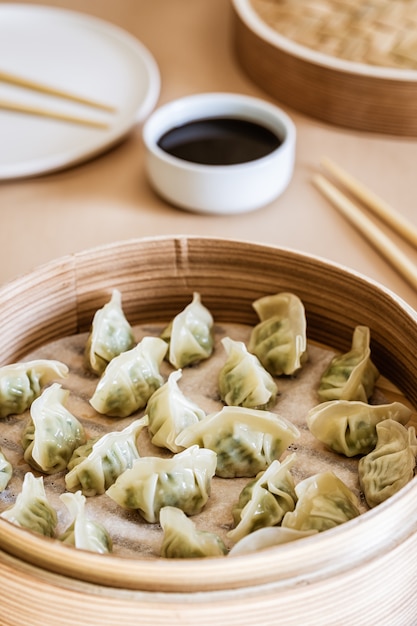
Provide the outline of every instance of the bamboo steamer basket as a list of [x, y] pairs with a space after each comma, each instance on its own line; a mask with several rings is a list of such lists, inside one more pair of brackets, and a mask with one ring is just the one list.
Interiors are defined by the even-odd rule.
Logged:
[[[245, 72], [255, 83], [280, 102], [302, 113], [322, 121], [351, 129], [410, 137], [417, 137], [417, 65], [415, 29], [417, 6], [415, 2], [393, 2], [382, 0], [364, 3], [359, 0], [342, 3], [337, 0], [322, 0], [314, 3], [288, 2], [276, 3], [284, 8], [277, 9], [271, 0], [255, 0], [257, 5], [269, 5], [261, 12], [255, 9], [254, 0], [232, 0], [232, 22], [233, 42], [238, 61]], [[275, 17], [274, 21], [263, 19], [270, 14]], [[349, 56], [345, 50], [355, 48]]]
[[[417, 598], [414, 592], [417, 556], [417, 479], [413, 479], [405, 488], [384, 503], [335, 529], [278, 547], [243, 556], [208, 559], [130, 559], [75, 550], [56, 541], [22, 529], [0, 518], [0, 574], [2, 582], [1, 626], [63, 626], [179, 624], [260, 625], [367, 625], [408, 626], [416, 623]], [[373, 361], [414, 407], [417, 403], [417, 314], [392, 292], [360, 275], [335, 264], [290, 250], [235, 240], [180, 236], [126, 241], [71, 255], [50, 263], [0, 288], [1, 365], [16, 361], [34, 348], [53, 340], [87, 330], [104, 293], [117, 286], [122, 292], [125, 313], [134, 324], [171, 319], [188, 301], [190, 293], [198, 290], [217, 321], [255, 324], [252, 301], [272, 292], [290, 290], [302, 297], [306, 310], [309, 338], [345, 351], [349, 348], [353, 327], [363, 323], [371, 328]]]

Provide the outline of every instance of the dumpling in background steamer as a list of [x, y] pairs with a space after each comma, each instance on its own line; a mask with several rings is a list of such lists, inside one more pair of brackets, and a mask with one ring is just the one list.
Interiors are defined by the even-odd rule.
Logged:
[[163, 530], [163, 538], [160, 556], [164, 558], [199, 558], [223, 556], [227, 553], [227, 549], [224, 543], [220, 537], [214, 533], [198, 530], [192, 520], [188, 518], [182, 510], [175, 507], [167, 506], [160, 509], [160, 523]]
[[88, 368], [94, 373], [101, 375], [110, 361], [115, 357], [124, 352], [133, 348], [136, 342], [131, 327], [124, 314], [122, 307], [122, 298], [119, 290], [114, 289], [112, 293], [111, 300], [95, 313], [92, 324], [91, 332], [88, 337], [85, 352], [85, 361]]
[[94, 409], [99, 413], [113, 417], [126, 417], [144, 407], [153, 393], [164, 383], [164, 379], [159, 370], [167, 350], [167, 345], [162, 339], [155, 337], [144, 337], [136, 347], [115, 357], [108, 365], [98, 383], [90, 402]]
[[171, 458], [151, 457], [143, 457], [134, 462], [132, 468], [125, 471], [107, 491], [107, 495], [123, 508], [137, 510], [147, 522], [154, 523], [159, 521], [159, 511], [166, 506], [173, 506], [180, 509], [189, 516], [199, 513], [207, 502], [211, 491], [211, 482], [216, 466], [216, 454], [210, 450], [201, 449], [196, 445], [177, 454]]
[[69, 370], [65, 364], [55, 360], [38, 359], [31, 361], [7, 365], [0, 368], [0, 418], [13, 414], [21, 414], [27, 410], [31, 405], [34, 399], [40, 395], [42, 388], [56, 379], [63, 378], [67, 376]]
[[322, 376], [319, 385], [318, 394], [321, 401], [337, 400], [357, 400], [366, 402], [373, 392], [375, 384], [379, 376], [379, 371], [371, 360], [370, 339], [370, 329], [365, 326], [357, 326], [354, 330], [352, 339], [351, 350], [344, 354], [335, 356], [331, 361]]
[[365, 402], [341, 400], [334, 400], [319, 404], [311, 409], [307, 415], [307, 424], [311, 433], [320, 441], [336, 452], [349, 457], [367, 454], [375, 447], [377, 439], [376, 427], [378, 423], [388, 419], [394, 420], [404, 425], [409, 421], [412, 413], [410, 409], [400, 402], [378, 405], [370, 405]]
[[97, 439], [92, 439], [75, 450], [68, 464], [69, 471], [65, 477], [66, 488], [70, 491], [82, 490], [83, 495], [90, 496], [103, 494], [125, 470], [131, 468], [134, 461], [140, 457], [136, 443], [139, 434], [149, 421], [146, 416], [133, 422], [123, 430], [108, 433]]
[[22, 446], [24, 450], [24, 459], [35, 470], [49, 474], [59, 472], [65, 469], [75, 448], [85, 443], [86, 439], [84, 429], [79, 421], [64, 405], [69, 396], [70, 392], [62, 388], [59, 383], [54, 383], [43, 391], [39, 397], [32, 403], [30, 411], [31, 417], [22, 437]]
[[186, 397], [179, 388], [177, 382], [182, 376], [182, 370], [176, 370], [170, 374], [167, 382], [152, 394], [147, 405], [146, 412], [149, 420], [148, 429], [152, 437], [152, 443], [157, 446], [166, 448], [177, 454], [183, 448], [175, 444], [175, 440], [178, 434], [184, 430], [187, 426], [198, 422], [206, 416], [205, 412], [197, 405]]
[[333, 472], [328, 471], [311, 476], [297, 484], [295, 490], [298, 499], [294, 511], [286, 513], [282, 522], [282, 527], [304, 531], [309, 530], [316, 530], [320, 532], [327, 530], [359, 516], [360, 512], [358, 498]]
[[235, 526], [227, 535], [234, 542], [238, 541], [247, 535], [261, 528], [279, 525], [287, 512], [294, 510], [297, 497], [295, 491], [295, 484], [290, 469], [297, 459], [294, 452], [281, 463], [276, 460], [263, 472], [262, 472], [241, 491], [238, 501], [232, 510]]
[[108, 553], [112, 551], [112, 541], [108, 532], [102, 525], [87, 517], [85, 511], [86, 499], [79, 490], [75, 493], [71, 493], [67, 492], [60, 495], [60, 499], [65, 505], [73, 518], [73, 522], [63, 534], [58, 539], [67, 545], [71, 545], [78, 549], [82, 549], [102, 554]]
[[0, 448], [0, 493], [6, 489], [9, 482], [13, 474], [13, 468], [11, 464], [7, 459], [5, 455]]
[[227, 359], [219, 373], [218, 380], [221, 399], [229, 406], [239, 406], [258, 409], [267, 409], [275, 403], [278, 389], [274, 380], [254, 354], [249, 353], [244, 343], [240, 341], [234, 341], [230, 337], [226, 337], [221, 340], [227, 354]]
[[360, 484], [369, 507], [373, 507], [384, 501], [397, 492], [413, 478], [416, 463], [417, 447], [417, 441], [414, 427], [406, 428], [395, 421], [388, 419], [376, 425], [377, 437], [376, 447], [366, 456], [360, 459], [358, 468]]
[[279, 458], [287, 448], [291, 444], [299, 437], [299, 431], [292, 423], [277, 414], [266, 411], [237, 407], [225, 407], [218, 412], [209, 415], [200, 422], [185, 429], [176, 439], [177, 444], [185, 447], [196, 445], [212, 450], [217, 454], [217, 461], [216, 474], [224, 478], [247, 477], [254, 477], [261, 471], [265, 470], [272, 461]]
[[192, 302], [185, 307], [162, 332], [161, 338], [168, 343], [169, 347], [168, 354], [168, 360], [175, 368], [179, 369], [188, 366], [206, 359], [210, 357], [212, 353], [214, 344], [213, 333], [213, 318], [210, 312], [201, 302], [200, 293], [194, 292]]
[[293, 375], [299, 370], [308, 358], [307, 352], [306, 319], [304, 306], [299, 297], [291, 293], [283, 292], [270, 296], [266, 296], [254, 301], [253, 306], [261, 321], [253, 328], [248, 345], [248, 350], [257, 356], [264, 367], [272, 376]]
[[54, 537], [57, 522], [57, 514], [54, 508], [50, 504], [46, 495], [42, 476], [37, 478], [32, 473], [27, 472], [24, 477], [21, 490], [16, 499], [14, 505], [2, 512], [0, 516], [16, 525], [48, 537]]

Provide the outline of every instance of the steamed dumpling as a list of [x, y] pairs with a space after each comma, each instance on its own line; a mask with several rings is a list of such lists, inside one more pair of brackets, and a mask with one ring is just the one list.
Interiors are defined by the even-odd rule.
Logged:
[[308, 530], [304, 531], [288, 528], [284, 528], [280, 526], [269, 527], [261, 528], [246, 536], [239, 540], [230, 550], [228, 556], [237, 556], [249, 554], [261, 550], [274, 547], [286, 543], [307, 537], [311, 535], [317, 534], [317, 530]]
[[161, 334], [161, 338], [169, 344], [168, 359], [173, 366], [178, 369], [182, 368], [206, 359], [212, 354], [214, 342], [213, 335], [213, 319], [211, 313], [201, 302], [200, 293], [194, 292], [192, 302], [185, 307], [183, 311], [178, 314]]
[[106, 492], [115, 502], [124, 508], [138, 510], [144, 519], [152, 524], [159, 520], [159, 511], [166, 506], [173, 506], [180, 509], [189, 516], [199, 513], [207, 502], [211, 491], [211, 480], [215, 472], [216, 462], [216, 454], [210, 450], [201, 449], [196, 445], [188, 449], [176, 454], [172, 458], [150, 457], [143, 457], [134, 462], [132, 468], [125, 471]]
[[90, 496], [103, 494], [127, 468], [132, 467], [134, 461], [140, 457], [136, 442], [140, 432], [149, 423], [146, 416], [133, 422], [123, 430], [108, 433], [97, 439], [91, 440], [75, 450], [68, 464], [69, 471], [65, 477], [66, 488], [70, 491], [82, 490], [83, 495]]
[[42, 476], [37, 478], [31, 473], [27, 471], [23, 481], [21, 491], [18, 495], [14, 504], [0, 514], [1, 517], [21, 527], [43, 535], [50, 537], [54, 536], [55, 531], [57, 524], [57, 514], [55, 510], [49, 502], [46, 495]]
[[262, 472], [241, 491], [238, 501], [232, 511], [235, 524], [235, 528], [228, 532], [228, 536], [232, 541], [237, 541], [260, 528], [279, 525], [287, 511], [293, 511], [297, 498], [295, 491], [295, 484], [290, 469], [296, 460], [296, 455], [292, 454], [281, 463], [276, 459], [266, 470]]
[[84, 429], [80, 422], [65, 406], [68, 397], [70, 392], [62, 388], [60, 384], [54, 383], [49, 387], [33, 402], [30, 410], [31, 418], [24, 432], [22, 443], [25, 461], [38, 471], [50, 474], [64, 470], [75, 448], [85, 443], [86, 439]]
[[288, 375], [293, 375], [301, 368], [307, 358], [306, 318], [303, 304], [299, 297], [291, 293], [283, 292], [270, 296], [266, 296], [255, 301], [253, 306], [261, 321], [253, 328], [248, 347], [249, 351], [256, 355], [267, 371], [273, 376]]
[[373, 392], [375, 383], [379, 376], [379, 371], [371, 360], [370, 341], [370, 329], [365, 326], [357, 326], [353, 333], [351, 349], [348, 353], [335, 356], [321, 377], [318, 394], [321, 401], [326, 401], [338, 399], [343, 400], [357, 400], [366, 402]]
[[165, 506], [160, 511], [160, 523], [163, 530], [163, 539], [161, 547], [161, 557], [168, 558], [198, 558], [222, 556], [227, 553], [227, 549], [224, 543], [220, 537], [214, 533], [198, 530], [192, 520], [188, 518], [182, 510], [171, 506]]
[[197, 405], [186, 397], [179, 388], [177, 381], [182, 377], [182, 370], [176, 370], [170, 374], [167, 382], [152, 394], [148, 402], [146, 411], [149, 421], [148, 429], [152, 437], [152, 443], [157, 446], [166, 448], [175, 453], [180, 451], [183, 448], [175, 443], [176, 436], [188, 426], [198, 422], [205, 417], [205, 412]]
[[271, 412], [239, 407], [225, 407], [218, 412], [209, 415], [200, 422], [185, 429], [176, 439], [177, 444], [186, 447], [196, 445], [213, 450], [217, 455], [217, 463], [216, 474], [224, 478], [245, 477], [254, 477], [258, 473], [266, 469], [273, 460], [278, 459], [287, 448], [291, 444], [299, 437], [299, 431], [291, 422]]
[[154, 391], [160, 387], [164, 381], [159, 369], [167, 350], [167, 345], [162, 339], [155, 337], [144, 337], [136, 347], [115, 357], [108, 365], [103, 375], [99, 381], [90, 403], [97, 412], [114, 417], [126, 417], [144, 407]]
[[135, 341], [132, 329], [123, 312], [120, 291], [113, 289], [111, 300], [95, 313], [92, 324], [91, 332], [88, 337], [85, 352], [85, 360], [88, 368], [96, 374], [101, 375], [110, 361], [115, 357], [124, 352], [134, 347]]
[[310, 410], [307, 416], [307, 424], [312, 434], [331, 449], [348, 457], [367, 454], [374, 448], [377, 440], [376, 426], [381, 421], [391, 419], [405, 425], [411, 417], [411, 410], [400, 402], [378, 405], [370, 405], [365, 402], [353, 401], [334, 400], [320, 404]]
[[73, 518], [73, 522], [59, 538], [63, 543], [74, 546], [76, 548], [103, 554], [111, 552], [112, 548], [112, 541], [106, 529], [102, 525], [86, 516], [85, 509], [86, 499], [79, 490], [75, 493], [71, 493], [67, 492], [60, 495], [60, 499], [65, 505]]
[[21, 414], [27, 410], [31, 405], [34, 399], [40, 395], [42, 388], [54, 380], [60, 378], [64, 378], [68, 373], [68, 367], [59, 361], [43, 359], [36, 360], [8, 365], [0, 368], [0, 418], [13, 414]]
[[376, 447], [366, 456], [360, 459], [358, 468], [360, 484], [369, 507], [373, 507], [384, 501], [402, 488], [413, 478], [417, 452], [417, 441], [414, 427], [406, 428], [398, 422], [389, 419], [376, 425], [377, 437]]
[[355, 494], [331, 471], [328, 471], [311, 476], [296, 485], [297, 502], [294, 511], [286, 513], [282, 522], [283, 528], [290, 528], [303, 531], [310, 530], [324, 531], [357, 517], [360, 513], [359, 506], [359, 501]]
[[5, 490], [11, 478], [13, 473], [13, 469], [11, 463], [10, 463], [0, 448], [0, 492]]
[[226, 336], [221, 340], [227, 354], [227, 359], [219, 373], [219, 389], [221, 398], [228, 406], [241, 406], [249, 408], [262, 409], [272, 406], [275, 402], [278, 391], [277, 386], [273, 378], [265, 369], [257, 357], [249, 352], [243, 342], [233, 340]]

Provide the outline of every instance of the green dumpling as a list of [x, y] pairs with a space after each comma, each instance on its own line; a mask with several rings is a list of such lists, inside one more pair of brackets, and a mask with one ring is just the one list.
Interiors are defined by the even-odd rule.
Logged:
[[265, 369], [256, 356], [248, 352], [244, 343], [239, 341], [235, 341], [228, 337], [224, 337], [222, 342], [227, 354], [227, 361], [220, 370], [218, 379], [221, 399], [229, 406], [239, 406], [258, 409], [266, 409], [272, 406], [275, 402], [278, 391], [277, 385], [271, 375]]
[[34, 400], [40, 395], [43, 388], [54, 380], [60, 378], [66, 377], [68, 373], [68, 368], [65, 364], [55, 360], [41, 359], [7, 365], [0, 368], [0, 418], [13, 414], [21, 414], [29, 408]]
[[126, 417], [144, 407], [151, 396], [163, 383], [164, 379], [159, 370], [167, 350], [167, 345], [162, 339], [155, 337], [144, 337], [136, 347], [117, 356], [110, 362], [99, 381], [90, 403], [97, 412], [114, 417]]
[[409, 421], [412, 413], [408, 407], [399, 402], [377, 405], [372, 405], [359, 401], [335, 400], [319, 404], [311, 409], [307, 415], [307, 424], [311, 433], [332, 450], [348, 457], [367, 454], [376, 446], [377, 436], [376, 427], [378, 423], [388, 419], [394, 420], [404, 425]]
[[50, 537], [54, 536], [58, 520], [56, 511], [49, 502], [46, 495], [42, 476], [37, 478], [31, 473], [27, 471], [23, 481], [21, 491], [18, 495], [14, 504], [0, 514], [1, 517], [21, 527], [43, 535]]
[[308, 357], [307, 352], [306, 319], [304, 306], [299, 297], [291, 293], [283, 292], [270, 296], [266, 296], [255, 301], [253, 306], [261, 321], [253, 328], [248, 345], [249, 351], [256, 355], [267, 371], [273, 376], [288, 375], [293, 375], [302, 367]]
[[220, 537], [214, 533], [198, 530], [195, 525], [185, 514], [181, 509], [175, 507], [167, 506], [160, 509], [160, 523], [164, 533], [163, 540], [161, 547], [161, 557], [168, 558], [199, 558], [223, 556], [227, 553], [227, 549], [224, 543]]
[[295, 529], [300, 531], [315, 530], [322, 532], [355, 518], [360, 515], [359, 501], [355, 494], [331, 471], [328, 471], [311, 476], [296, 485], [297, 502], [294, 511], [286, 513], [282, 522], [282, 527]]
[[280, 458], [283, 453], [299, 436], [299, 431], [291, 422], [276, 414], [268, 411], [226, 406], [218, 412], [209, 415], [199, 422], [184, 429], [176, 438], [176, 443], [185, 447], [196, 445], [213, 450], [217, 455], [216, 474], [224, 478], [245, 477], [254, 477], [261, 471], [265, 470], [272, 461]]
[[388, 419], [376, 425], [377, 439], [376, 448], [360, 460], [358, 468], [360, 484], [367, 502], [371, 508], [384, 501], [397, 492], [413, 478], [417, 452], [417, 441], [414, 427], [406, 428], [398, 422]]
[[322, 376], [319, 385], [318, 394], [321, 401], [338, 400], [356, 400], [366, 402], [373, 392], [376, 381], [379, 376], [379, 371], [371, 360], [370, 341], [370, 329], [365, 326], [357, 326], [353, 333], [351, 349], [347, 353], [335, 356], [331, 361]]
[[175, 368], [179, 369], [209, 358], [212, 353], [214, 344], [213, 333], [213, 319], [211, 313], [201, 302], [201, 298], [199, 292], [194, 292], [192, 302], [185, 307], [183, 311], [178, 314], [162, 332], [161, 337], [169, 345], [168, 354], [168, 360]]
[[92, 328], [87, 340], [85, 351], [85, 361], [88, 368], [93, 372], [99, 375], [103, 373], [109, 362], [115, 357], [124, 352], [133, 348], [135, 344], [133, 331], [123, 312], [121, 300], [121, 294], [117, 289], [113, 289], [111, 300], [95, 313], [92, 324]]
[[261, 528], [279, 525], [287, 512], [294, 510], [297, 497], [295, 491], [295, 485], [290, 470], [295, 461], [296, 457], [295, 453], [286, 458], [281, 464], [277, 459], [263, 472], [262, 472], [241, 491], [238, 501], [232, 511], [235, 524], [235, 528], [228, 532], [228, 537], [234, 541], [238, 541], [247, 535]]
[[83, 426], [79, 421], [65, 406], [66, 401], [70, 393], [68, 390], [62, 388], [60, 384], [54, 383], [43, 391], [41, 395], [33, 402], [30, 410], [31, 418], [24, 432], [22, 440], [22, 446], [24, 450], [24, 460], [36, 470], [50, 474], [64, 470], [74, 450], [79, 446], [85, 443], [86, 438]]

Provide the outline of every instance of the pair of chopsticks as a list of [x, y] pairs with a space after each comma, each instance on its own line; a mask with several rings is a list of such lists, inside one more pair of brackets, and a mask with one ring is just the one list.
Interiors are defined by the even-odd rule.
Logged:
[[[107, 104], [103, 103], [60, 89], [0, 70], [0, 82], [4, 82], [16, 86], [24, 88], [79, 104], [85, 105], [103, 111], [112, 113], [115, 112], [115, 108]], [[0, 109], [41, 116], [59, 120], [66, 122], [84, 125], [104, 129], [109, 127], [108, 123], [100, 120], [61, 112], [57, 110], [0, 99]]]
[[[407, 256], [356, 204], [322, 174], [315, 174], [313, 178], [313, 183], [319, 190], [349, 221], [408, 283], [417, 290], [417, 267]], [[417, 230], [415, 226], [389, 205], [352, 176], [327, 158], [322, 160], [321, 165], [347, 192], [382, 221], [405, 241], [417, 249]]]

